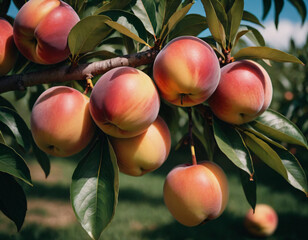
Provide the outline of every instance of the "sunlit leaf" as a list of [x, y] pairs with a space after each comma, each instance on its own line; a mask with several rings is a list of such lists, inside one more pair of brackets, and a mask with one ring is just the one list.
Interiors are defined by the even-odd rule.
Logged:
[[228, 13], [228, 19], [230, 24], [229, 31], [229, 41], [232, 42], [234, 38], [235, 37], [241, 22], [243, 15], [244, 4], [244, 0], [235, 0], [233, 5], [229, 12]]
[[244, 140], [248, 148], [265, 163], [274, 170], [286, 179], [287, 179], [287, 172], [278, 154], [269, 145], [259, 138], [257, 137], [253, 134], [247, 131], [246, 131], [244, 135]]
[[10, 219], [14, 222], [16, 226], [18, 231], [20, 230], [24, 222], [25, 217], [27, 209], [27, 203], [25, 194], [22, 188], [12, 176], [4, 172], [0, 172], [0, 210]]
[[14, 176], [22, 180], [26, 183], [32, 186], [30, 173], [29, 169], [26, 164], [24, 159], [12, 148], [8, 146], [1, 143], [0, 144], [0, 172], [4, 172]]
[[267, 47], [247, 47], [239, 50], [233, 57], [238, 60], [241, 59], [250, 58], [263, 59], [267, 59], [279, 62], [289, 62], [303, 64], [298, 58], [292, 55], [279, 50]]
[[267, 110], [260, 116], [253, 121], [249, 123], [253, 127], [265, 135], [273, 139], [280, 141], [298, 145], [308, 148], [307, 140], [303, 134], [296, 125], [281, 114], [272, 110]]
[[134, 14], [141, 20], [145, 27], [148, 32], [155, 36], [155, 31], [157, 26], [156, 19], [156, 12], [155, 10], [156, 8], [154, 0], [136, 0], [136, 1], [135, 5], [131, 8]]
[[94, 13], [95, 15], [109, 10], [122, 9], [126, 7], [132, 0], [120, 0], [122, 1], [117, 0], [113, 0], [105, 4], [101, 7], [97, 9]]
[[[202, 3], [206, 13], [206, 17], [209, 29], [216, 42], [220, 43], [224, 49], [226, 46], [226, 40], [225, 31], [223, 26], [216, 14], [215, 9], [211, 1], [213, 0], [202, 0]], [[212, 1], [216, 1], [218, 0], [214, 0]]]
[[98, 239], [103, 231], [111, 221], [114, 215], [118, 199], [119, 184], [118, 175], [118, 169], [115, 155], [111, 146], [106, 137], [104, 137], [102, 141], [97, 141], [91, 150], [80, 162], [74, 172], [71, 185], [71, 200], [74, 211], [78, 220], [92, 239]]

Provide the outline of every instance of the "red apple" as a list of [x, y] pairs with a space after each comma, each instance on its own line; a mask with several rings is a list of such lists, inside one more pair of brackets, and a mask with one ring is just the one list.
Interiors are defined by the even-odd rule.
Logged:
[[224, 210], [227, 204], [229, 194], [227, 177], [222, 169], [216, 164], [207, 160], [196, 165], [180, 165], [176, 167], [167, 175], [164, 186], [164, 200], [167, 207], [175, 219], [182, 224], [188, 226], [196, 226], [205, 222], [216, 218], [220, 216]]
[[34, 139], [38, 147], [45, 152], [54, 156], [66, 157], [77, 153], [87, 146], [93, 137], [95, 130], [95, 126], [91, 118], [89, 111], [89, 98], [73, 88], [62, 86], [50, 88], [41, 94], [34, 104], [31, 115], [31, 131]]
[[17, 59], [17, 53], [18, 53], [14, 43], [13, 34], [13, 28], [9, 22], [2, 18], [0, 18], [0, 76], [3, 75], [7, 74], [13, 67]]
[[25, 57], [34, 62], [41, 64], [54, 64], [67, 59], [70, 53], [67, 41], [69, 33], [75, 24], [80, 20], [78, 15], [71, 6], [64, 2], [59, 0], [30, 0], [24, 4], [17, 14], [14, 23], [14, 40], [18, 49]]
[[253, 120], [264, 112], [270, 105], [272, 98], [272, 85], [270, 77], [264, 68], [256, 62], [249, 60], [236, 61], [225, 66], [221, 70], [221, 80], [216, 90], [209, 99], [208, 102], [214, 114], [223, 121], [233, 124], [242, 124]]
[[220, 67], [218, 59], [210, 45], [196, 37], [190, 36], [182, 36], [174, 39], [165, 46], [159, 53], [154, 62], [153, 73], [154, 79], [159, 89], [161, 95], [164, 99], [172, 104], [185, 107], [188, 106], [193, 106], [201, 103], [208, 99], [215, 90], [219, 82], [220, 76]]
[[266, 237], [272, 235], [276, 229], [278, 224], [278, 217], [276, 211], [270, 206], [266, 204], [257, 204], [255, 209], [255, 213], [253, 213], [253, 209], [250, 209], [247, 213], [244, 220], [244, 225], [247, 231], [254, 236], [259, 237]]
[[112, 136], [121, 138], [137, 136], [146, 130], [155, 120], [157, 118], [160, 106], [160, 101], [158, 93], [154, 84], [151, 78], [143, 72], [137, 69], [130, 67], [118, 67], [109, 71], [102, 76], [95, 85], [90, 97], [90, 112], [95, 122], [99, 128], [107, 134]]
[[164, 120], [159, 116], [150, 126], [145, 132], [139, 135], [132, 138], [112, 138], [110, 139], [116, 155], [119, 168], [120, 171], [126, 174], [133, 176], [140, 176], [144, 174], [155, 170], [161, 166], [165, 161], [169, 155], [171, 144], [171, 138], [169, 130], [167, 125]]

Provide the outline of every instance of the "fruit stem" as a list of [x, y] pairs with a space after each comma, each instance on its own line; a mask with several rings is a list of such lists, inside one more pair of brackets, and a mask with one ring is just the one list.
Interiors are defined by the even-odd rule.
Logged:
[[190, 107], [188, 108], [189, 124], [189, 136], [191, 152], [192, 159], [192, 163], [193, 165], [197, 165], [197, 161], [196, 157], [194, 144], [192, 130], [193, 126], [192, 115], [192, 108]]
[[88, 75], [86, 78], [86, 88], [84, 92], [82, 93], [85, 95], [90, 91], [88, 90], [92, 90], [93, 88], [92, 76], [93, 77], [92, 75]]

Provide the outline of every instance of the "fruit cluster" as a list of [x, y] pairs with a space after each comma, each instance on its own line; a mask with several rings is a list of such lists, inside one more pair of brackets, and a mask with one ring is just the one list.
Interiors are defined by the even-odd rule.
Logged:
[[[236, 61], [221, 68], [217, 57], [210, 45], [196, 37], [187, 36], [174, 39], [161, 50], [154, 61], [153, 70], [154, 83], [146, 73], [131, 67], [119, 67], [106, 72], [96, 83], [89, 98], [73, 88], [61, 86], [49, 88], [39, 97], [34, 105], [31, 116], [31, 130], [34, 139], [39, 148], [52, 155], [66, 157], [77, 153], [87, 146], [93, 138], [97, 127], [108, 135], [116, 154], [120, 171], [133, 176], [139, 176], [156, 169], [167, 159], [171, 145], [171, 136], [167, 125], [159, 115], [160, 97], [170, 104], [182, 107], [190, 107], [207, 102], [215, 115], [222, 120], [231, 124], [241, 124], [251, 121], [267, 109], [272, 99], [272, 83], [266, 71], [258, 64], [249, 60]], [[12, 35], [19, 51], [30, 60], [42, 64], [53, 64], [65, 60], [68, 56], [67, 37], [70, 30], [80, 19], [70, 6], [60, 0], [30, 0], [20, 10], [15, 19], [13, 32], [5, 21], [0, 20], [0, 31], [7, 31], [7, 34], [0, 34], [8, 43], [4, 47], [0, 45], [0, 74], [7, 73], [16, 59], [13, 47]], [[225, 173], [216, 163], [205, 161], [197, 164], [176, 166], [167, 176], [164, 187], [164, 200], [172, 215], [181, 223], [188, 226], [194, 226], [218, 217], [225, 209], [228, 199], [228, 183]]]

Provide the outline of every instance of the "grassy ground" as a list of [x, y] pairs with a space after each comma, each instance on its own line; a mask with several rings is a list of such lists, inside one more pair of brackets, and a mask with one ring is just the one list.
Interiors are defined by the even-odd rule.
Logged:
[[[249, 206], [246, 201], [239, 180], [236, 169], [229, 164], [224, 164], [230, 184], [230, 199], [226, 210], [221, 217], [204, 225], [191, 228], [185, 227], [176, 222], [169, 213], [163, 202], [162, 190], [165, 176], [172, 167], [182, 162], [184, 158], [189, 159], [184, 153], [172, 153], [167, 162], [158, 171], [136, 178], [120, 174], [120, 185], [119, 202], [114, 219], [109, 226], [103, 233], [101, 239], [122, 240], [158, 239], [165, 240], [229, 239], [254, 239], [245, 232], [242, 224], [244, 215]], [[69, 201], [69, 188], [71, 176], [77, 163], [71, 160], [59, 159], [53, 159], [50, 177], [45, 179], [42, 171], [35, 162], [29, 162], [32, 176], [35, 186], [26, 190], [28, 201], [28, 210], [24, 226], [20, 232], [16, 233], [16, 227], [0, 213], [0, 240], [82, 240], [90, 239], [76, 220]], [[272, 205], [276, 210], [279, 216], [279, 226], [274, 235], [267, 239], [279, 240], [292, 239], [296, 240], [307, 239], [308, 213], [307, 199], [304, 194], [294, 189], [279, 176], [262, 164], [258, 164], [257, 168], [258, 186], [258, 201]], [[306, 170], [308, 166], [307, 159], [304, 159], [303, 164]]]

